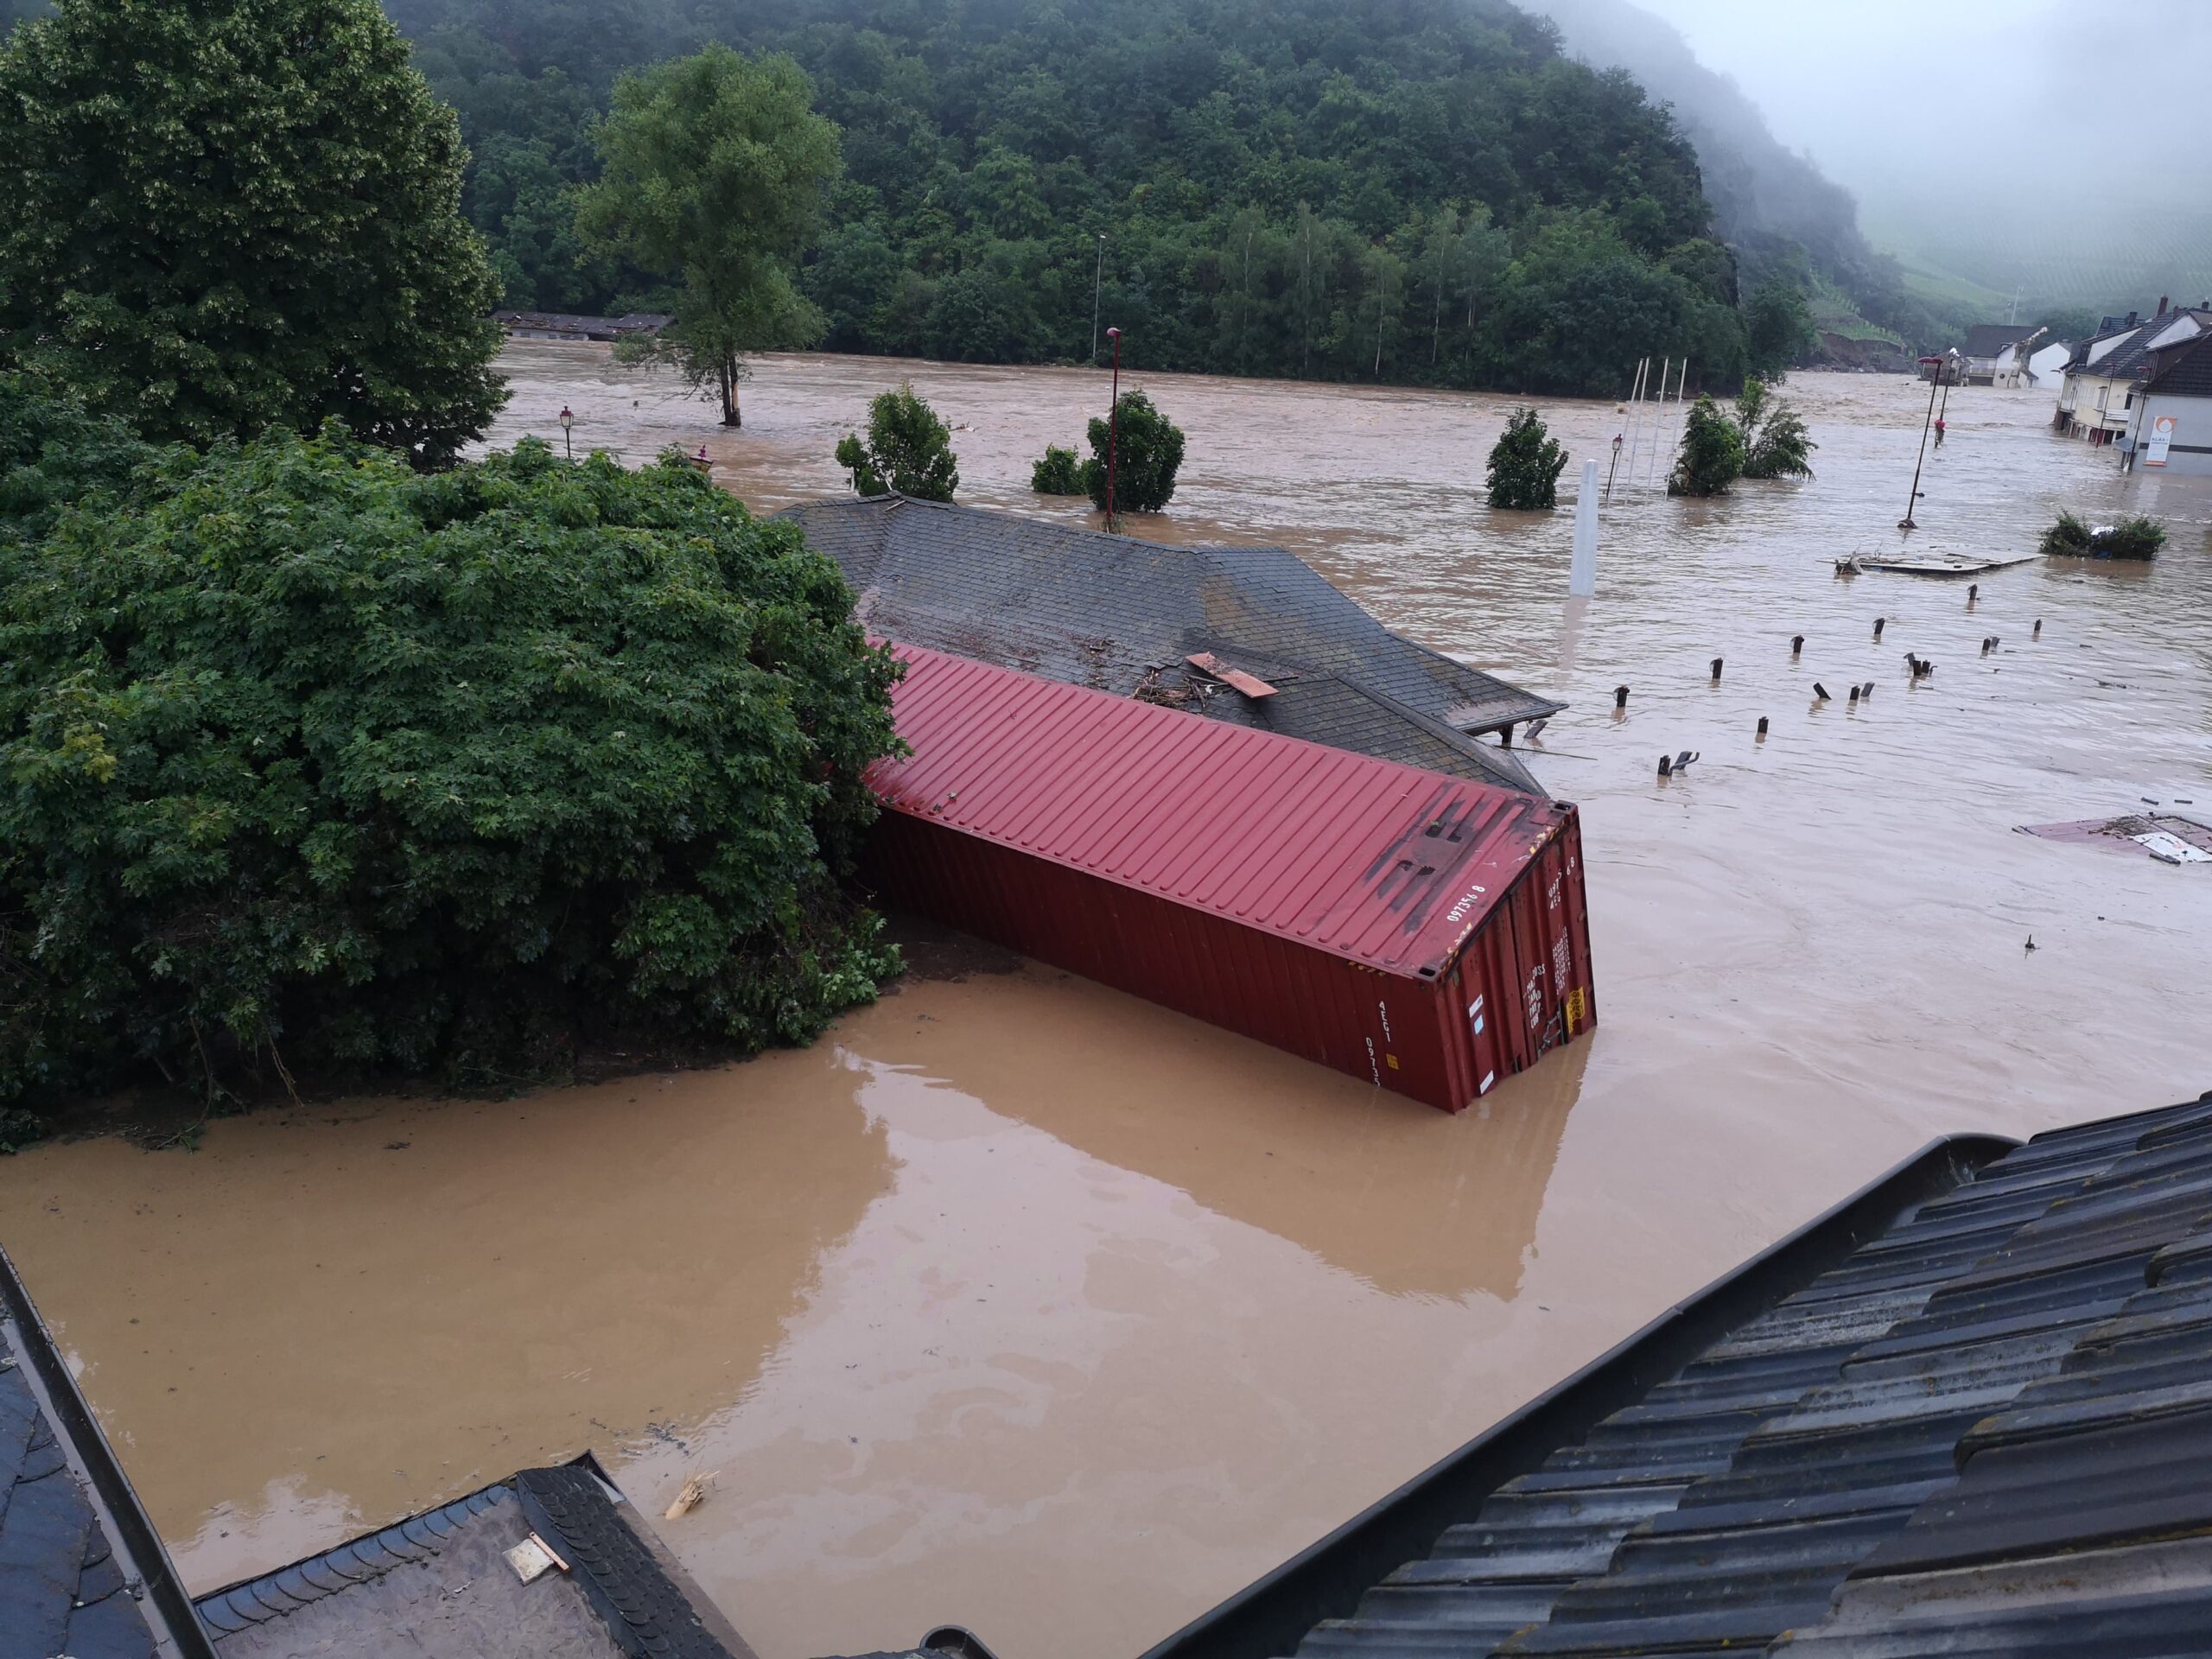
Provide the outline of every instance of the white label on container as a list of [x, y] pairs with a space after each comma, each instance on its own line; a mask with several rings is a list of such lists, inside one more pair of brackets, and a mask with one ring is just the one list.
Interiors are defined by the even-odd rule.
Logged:
[[1478, 1087], [1478, 1093], [1486, 1093], [1494, 1083], [1495, 1074], [1494, 1071], [1490, 1072], [1486, 1072]]

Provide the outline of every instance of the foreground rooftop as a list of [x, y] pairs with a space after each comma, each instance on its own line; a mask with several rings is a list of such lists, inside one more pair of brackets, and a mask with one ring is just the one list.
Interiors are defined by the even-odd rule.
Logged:
[[1838, 1659], [1927, 1654], [2196, 1654], [2212, 1649], [2212, 1093], [2195, 1103], [2053, 1132], [2022, 1146], [1981, 1135], [1946, 1140], [1710, 1288], [1166, 1643], [1150, 1657], [1500, 1655], [1802, 1655]]

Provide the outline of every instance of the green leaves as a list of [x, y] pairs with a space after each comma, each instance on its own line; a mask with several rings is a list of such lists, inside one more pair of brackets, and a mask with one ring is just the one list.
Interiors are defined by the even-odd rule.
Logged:
[[1556, 481], [1567, 461], [1567, 453], [1557, 441], [1549, 437], [1542, 420], [1533, 407], [1516, 408], [1487, 462], [1486, 478], [1489, 503], [1494, 507], [1517, 510], [1551, 510], [1556, 505]]
[[542, 443], [429, 477], [335, 432], [190, 451], [147, 451], [118, 487], [87, 476], [79, 446], [116, 441], [63, 411], [38, 412], [22, 382], [0, 380], [0, 445], [35, 428], [51, 434], [0, 533], [0, 1101], [38, 1102], [160, 1070], [213, 1092], [276, 1065], [423, 1071], [460, 1084], [510, 1083], [557, 1072], [578, 1040], [704, 1038], [746, 1048], [808, 1039], [896, 963], [840, 885], [874, 810], [861, 773], [895, 745], [887, 702], [896, 665], [851, 623], [849, 591], [791, 526], [764, 524], [688, 467], [559, 462]]
[[1671, 495], [1704, 497], [1723, 494], [1743, 474], [1746, 458], [1742, 432], [1709, 396], [1700, 396], [1688, 409], [1675, 467], [1669, 477], [1669, 492]]
[[662, 334], [696, 385], [719, 382], [728, 424], [738, 424], [734, 391], [740, 353], [810, 344], [823, 333], [822, 315], [793, 284], [787, 262], [814, 233], [825, 188], [840, 170], [837, 129], [811, 110], [812, 86], [793, 60], [776, 54], [752, 60], [715, 43], [698, 53], [623, 77], [614, 85], [613, 109], [594, 131], [602, 175], [579, 193], [577, 226], [587, 242], [609, 257], [626, 259], [675, 283], [675, 323]]
[[849, 434], [836, 448], [835, 459], [851, 472], [855, 491], [864, 497], [892, 491], [923, 500], [951, 501], [958, 484], [957, 458], [950, 444], [950, 432], [936, 412], [913, 392], [911, 385], [905, 384], [880, 394], [871, 401], [868, 436], [864, 445], [857, 435]]
[[311, 432], [330, 417], [425, 466], [446, 465], [482, 430], [505, 396], [489, 365], [499, 334], [486, 315], [499, 291], [479, 240], [457, 214], [462, 155], [457, 124], [407, 62], [405, 45], [373, 0], [209, 0], [187, 6], [137, 0], [65, 0], [54, 16], [0, 44], [0, 98], [8, 143], [0, 145], [0, 363], [41, 369], [69, 383], [94, 410], [121, 416], [149, 437], [206, 442], [280, 426]]
[[1087, 435], [1092, 455], [1084, 467], [1084, 484], [1101, 512], [1108, 511], [1109, 459], [1112, 471], [1112, 512], [1116, 518], [1122, 512], [1157, 512], [1172, 500], [1185, 448], [1185, 435], [1139, 389], [1119, 395], [1114, 423], [1094, 417], [1088, 422]]

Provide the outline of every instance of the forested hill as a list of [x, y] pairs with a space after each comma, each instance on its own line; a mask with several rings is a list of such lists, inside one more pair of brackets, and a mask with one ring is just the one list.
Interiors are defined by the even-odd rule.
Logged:
[[1745, 365], [1732, 256], [1714, 238], [1692, 149], [1631, 79], [1563, 58], [1552, 25], [1496, 0], [387, 0], [437, 91], [460, 108], [474, 159], [467, 208], [491, 242], [512, 305], [595, 310], [645, 297], [634, 276], [583, 258], [569, 225], [568, 188], [591, 175], [588, 124], [618, 70], [721, 41], [790, 52], [814, 78], [818, 107], [842, 126], [847, 172], [803, 283], [829, 319], [829, 347], [987, 361], [1085, 360], [1090, 354], [1098, 234], [1105, 232], [1103, 313], [1148, 367], [1600, 392], [1621, 391], [1641, 354], [1688, 355], [1707, 378], [1732, 380]]
[[1909, 294], [1897, 261], [1872, 249], [1859, 228], [1857, 201], [1807, 156], [1788, 149], [1773, 134], [1761, 111], [1734, 82], [1702, 65], [1675, 27], [1628, 0], [1530, 0], [1531, 5], [1559, 24], [1567, 50], [1597, 66], [1624, 67], [1655, 99], [1670, 105], [1698, 153], [1718, 230], [1738, 252], [1745, 284], [1774, 276], [1820, 292], [1827, 308], [1848, 308], [1915, 343], [1948, 344], [1955, 322]]

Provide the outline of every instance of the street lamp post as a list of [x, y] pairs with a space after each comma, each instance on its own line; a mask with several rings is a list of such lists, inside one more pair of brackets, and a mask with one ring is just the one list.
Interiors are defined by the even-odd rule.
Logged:
[[1942, 377], [1943, 358], [1924, 355], [1918, 363], [1931, 369], [1931, 380], [1929, 405], [1923, 421], [1923, 430], [1906, 514], [1897, 525], [1901, 530], [1910, 531], [1917, 528], [1913, 514], [1913, 507], [1920, 495], [1918, 486], [1924, 461], [1929, 427], [1933, 421], [1938, 385]]
[[558, 420], [564, 435], [564, 451], [568, 459], [573, 460], [573, 448], [571, 430], [575, 417], [570, 408], [564, 404], [559, 412]]
[[1106, 238], [1105, 233], [1100, 232], [1097, 238], [1098, 245], [1094, 282], [1094, 320], [1090, 358], [1095, 366], [1098, 346], [1098, 329], [1100, 313], [1100, 299], [1103, 289], [1103, 261]]
[[1115, 497], [1117, 454], [1118, 412], [1118, 366], [1121, 331], [1117, 327], [1107, 329], [1108, 339], [1112, 342], [1113, 358], [1112, 393], [1109, 409], [1109, 441], [1108, 463], [1106, 511], [1106, 527], [1110, 532], [1116, 525]]

